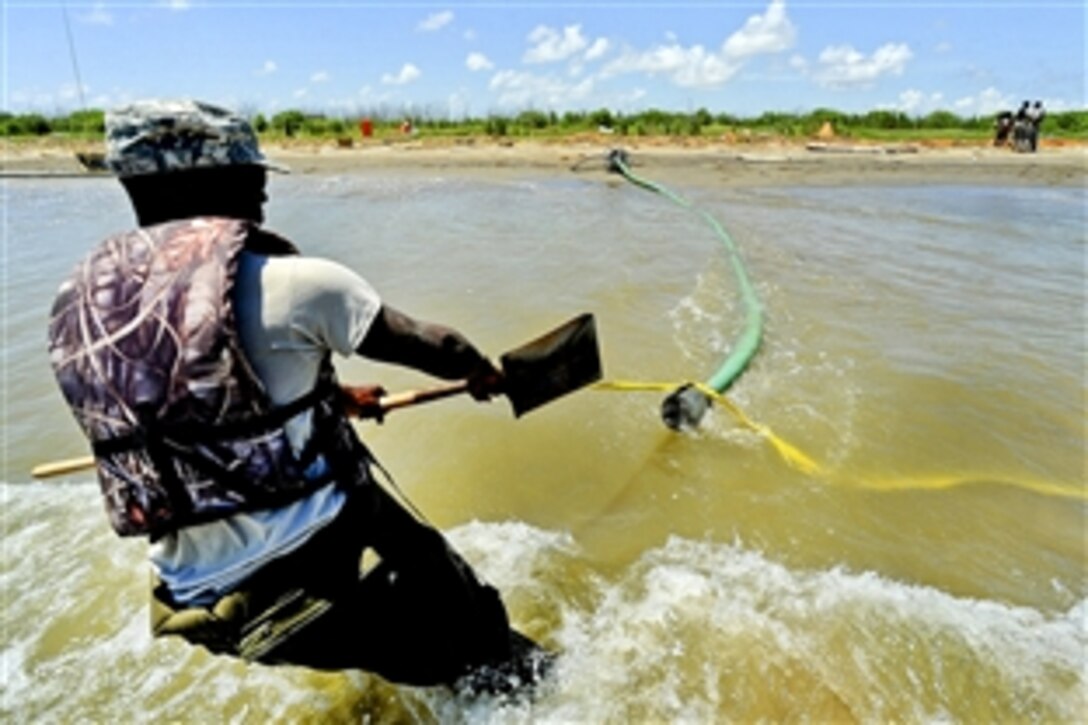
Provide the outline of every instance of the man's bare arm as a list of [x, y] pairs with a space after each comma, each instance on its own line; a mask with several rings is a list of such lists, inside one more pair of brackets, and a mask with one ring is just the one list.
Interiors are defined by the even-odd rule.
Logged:
[[502, 375], [482, 353], [458, 331], [446, 326], [415, 319], [384, 304], [377, 317], [357, 350], [359, 354], [375, 360], [407, 366], [443, 379], [468, 379], [471, 392], [476, 399], [485, 399], [501, 391]]

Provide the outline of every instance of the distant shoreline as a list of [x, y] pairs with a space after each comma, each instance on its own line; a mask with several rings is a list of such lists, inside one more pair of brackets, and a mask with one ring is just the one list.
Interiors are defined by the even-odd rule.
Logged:
[[[411, 173], [453, 172], [470, 176], [552, 175], [576, 172], [586, 177], [606, 176], [605, 155], [614, 148], [626, 150], [633, 172], [664, 182], [692, 185], [752, 186], [830, 186], [934, 184], [1080, 186], [1088, 185], [1088, 144], [1043, 141], [1037, 154], [1021, 154], [987, 145], [917, 143], [863, 144], [844, 140], [764, 141], [747, 143], [733, 140], [622, 137], [599, 134], [564, 140], [502, 139], [408, 139], [401, 141], [352, 141], [349, 147], [326, 141], [266, 145], [266, 154], [298, 174]], [[76, 151], [101, 151], [87, 143], [49, 140], [30, 143], [5, 143], [0, 156], [0, 175], [11, 177], [40, 175], [87, 176], [75, 158]]]

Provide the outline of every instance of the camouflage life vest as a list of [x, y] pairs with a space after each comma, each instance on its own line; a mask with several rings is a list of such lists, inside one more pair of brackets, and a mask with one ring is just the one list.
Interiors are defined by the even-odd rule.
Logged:
[[[159, 536], [187, 525], [223, 518], [239, 512], [272, 507], [300, 498], [334, 479], [353, 484], [368, 477], [367, 454], [343, 412], [330, 359], [326, 357], [315, 390], [284, 406], [274, 406], [241, 350], [233, 318], [231, 294], [238, 257], [243, 248], [266, 254], [296, 254], [292, 244], [245, 221], [211, 217], [174, 221], [113, 236], [96, 248], [62, 286], [54, 303], [49, 331], [51, 360], [60, 388], [95, 452], [99, 480], [111, 524], [118, 534]], [[291, 417], [312, 410], [313, 431], [307, 449], [295, 455], [283, 427]], [[322, 475], [303, 475], [320, 458]]]

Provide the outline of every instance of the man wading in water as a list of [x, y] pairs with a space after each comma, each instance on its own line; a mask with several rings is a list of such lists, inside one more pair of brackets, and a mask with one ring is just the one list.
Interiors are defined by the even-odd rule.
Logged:
[[508, 691], [537, 681], [549, 661], [546, 654], [511, 628], [498, 592], [481, 582], [436, 529], [417, 520], [373, 479], [374, 460], [349, 423], [348, 414], [381, 418], [380, 387], [355, 388], [349, 397], [335, 381], [331, 352], [404, 365], [444, 379], [465, 379], [474, 398], [482, 401], [503, 391], [503, 375], [463, 335], [447, 327], [415, 320], [384, 303], [367, 281], [335, 262], [300, 256], [288, 240], [261, 229], [268, 163], [248, 122], [220, 108], [188, 101], [139, 103], [107, 115], [107, 162], [131, 198], [140, 228], [113, 236], [94, 249], [59, 290], [49, 330], [51, 359], [61, 390], [92, 445], [109, 521], [120, 536], [148, 536], [153, 571], [152, 622], [155, 635], [179, 635], [210, 650], [268, 664], [293, 664], [325, 670], [364, 669], [399, 683], [464, 687], [477, 691]]

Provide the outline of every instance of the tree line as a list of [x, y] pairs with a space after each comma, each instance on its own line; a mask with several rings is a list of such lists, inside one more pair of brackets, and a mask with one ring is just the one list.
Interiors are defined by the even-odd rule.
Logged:
[[[606, 109], [564, 112], [528, 110], [509, 115], [491, 114], [485, 117], [451, 119], [436, 111], [407, 111], [403, 109], [379, 108], [351, 116], [288, 110], [268, 116], [262, 113], [247, 114], [258, 134], [272, 137], [327, 138], [358, 136], [360, 120], [369, 119], [374, 135], [380, 137], [403, 133], [405, 120], [417, 134], [441, 136], [557, 136], [602, 131], [625, 136], [694, 136], [730, 133], [750, 133], [789, 137], [812, 137], [828, 122], [838, 136], [850, 137], [882, 137], [941, 136], [984, 137], [992, 133], [996, 114], [963, 117], [943, 109], [921, 116], [911, 116], [901, 111], [875, 110], [862, 113], [846, 113], [827, 108], [804, 113], [765, 112], [757, 116], [743, 117], [725, 113], [713, 113], [703, 107], [691, 113], [651, 109], [628, 114]], [[66, 115], [14, 114], [0, 111], [0, 137], [70, 136], [79, 138], [100, 137], [104, 132], [104, 113], [100, 110], [81, 110]], [[1049, 113], [1044, 123], [1044, 132], [1055, 137], [1088, 139], [1088, 110]]]

